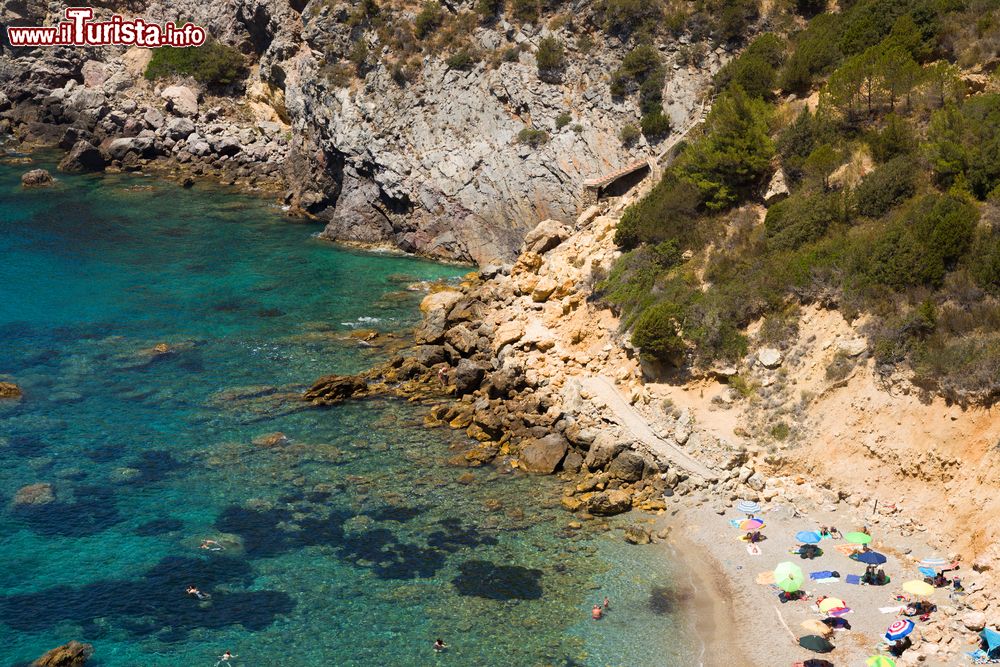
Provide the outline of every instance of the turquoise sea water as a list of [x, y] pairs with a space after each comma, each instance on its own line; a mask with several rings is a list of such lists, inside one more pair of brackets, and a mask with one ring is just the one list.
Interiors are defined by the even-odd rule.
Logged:
[[[688, 624], [662, 596], [650, 603], [654, 587], [670, 587], [669, 565], [656, 547], [628, 547], [615, 531], [567, 529], [557, 481], [451, 468], [444, 462], [469, 443], [461, 432], [422, 428], [422, 408], [399, 401], [376, 400], [325, 409], [303, 409], [293, 395], [322, 373], [359, 371], [389, 352], [358, 343], [358, 330], [398, 331], [414, 324], [421, 295], [414, 282], [457, 278], [466, 270], [403, 257], [346, 251], [312, 239], [318, 226], [289, 220], [266, 202], [204, 186], [190, 190], [143, 176], [62, 176], [52, 188], [23, 191], [18, 179], [28, 165], [0, 165], [0, 380], [15, 380], [25, 391], [24, 399], [0, 404], [0, 665], [18, 664], [72, 638], [91, 642], [97, 666], [212, 665], [226, 648], [239, 656], [232, 665], [324, 666], [329, 665], [693, 665]], [[33, 506], [15, 506], [17, 489], [35, 483], [51, 483], [56, 500]], [[614, 609], [600, 624], [589, 620], [589, 606], [608, 594]], [[279, 430], [289, 440], [271, 448], [252, 441]], [[440, 635], [452, 648], [435, 655], [430, 643]], [[212, 597], [201, 602], [184, 592], [190, 584]], [[197, 548], [205, 538], [225, 545], [219, 552]]]

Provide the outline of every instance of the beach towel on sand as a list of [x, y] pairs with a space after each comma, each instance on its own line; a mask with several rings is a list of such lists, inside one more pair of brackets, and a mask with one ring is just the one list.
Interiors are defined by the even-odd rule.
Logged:
[[759, 547], [755, 544], [747, 544], [747, 553], [753, 556], [758, 556], [762, 553]]
[[861, 584], [861, 575], [847, 575], [845, 578], [845, 582], [848, 584], [857, 585]]
[[818, 571], [816, 572], [811, 572], [809, 575], [810, 579], [815, 579], [815, 580], [835, 577], [835, 573], [832, 571]]
[[829, 577], [825, 578], [812, 580], [816, 583], [836, 583], [840, 582], [840, 579], [836, 577]]
[[880, 613], [885, 614], [892, 613], [896, 613], [900, 611], [905, 607], [902, 606], [893, 606], [889, 607], [880, 607], [879, 609]]

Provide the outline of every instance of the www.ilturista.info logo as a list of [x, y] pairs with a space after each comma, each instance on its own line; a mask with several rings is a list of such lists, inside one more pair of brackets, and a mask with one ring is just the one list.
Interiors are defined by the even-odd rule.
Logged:
[[11, 46], [105, 46], [110, 45], [152, 48], [164, 46], [178, 47], [199, 46], [205, 42], [206, 34], [204, 29], [189, 22], [178, 28], [172, 21], [161, 25], [147, 22], [140, 18], [128, 19], [116, 14], [106, 21], [91, 21], [94, 9], [87, 7], [70, 7], [65, 10], [66, 20], [53, 27], [7, 27], [7, 35]]

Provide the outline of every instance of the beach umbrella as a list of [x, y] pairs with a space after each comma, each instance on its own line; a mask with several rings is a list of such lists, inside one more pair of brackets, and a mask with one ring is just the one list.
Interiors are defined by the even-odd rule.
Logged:
[[845, 540], [849, 543], [861, 545], [869, 544], [872, 540], [871, 536], [865, 533], [859, 532], [849, 532], [844, 536]]
[[759, 529], [764, 526], [764, 522], [759, 519], [749, 519], [740, 523], [739, 527], [741, 531], [754, 531]]
[[934, 587], [923, 581], [915, 580], [911, 580], [902, 585], [903, 590], [914, 595], [924, 597], [932, 595], [934, 591]]
[[760, 512], [762, 508], [757, 502], [748, 500], [740, 500], [736, 506], [737, 511], [750, 515], [756, 514]]
[[866, 662], [866, 667], [896, 667], [896, 663], [888, 657], [876, 655], [868, 658]]
[[887, 558], [881, 553], [874, 551], [868, 551], [857, 555], [853, 559], [859, 562], [871, 565], [880, 565], [887, 562]]
[[900, 618], [891, 624], [884, 635], [887, 640], [892, 641], [896, 641], [902, 639], [911, 633], [915, 626], [912, 620]]
[[918, 571], [922, 574], [927, 577], [935, 577], [937, 573], [934, 569], [927, 567], [920, 566], [922, 567], [918, 567]]
[[920, 565], [936, 570], [943, 569], [950, 565], [950, 561], [937, 556], [931, 556], [920, 561]]
[[848, 608], [847, 607], [846, 603], [840, 599], [831, 597], [827, 597], [819, 603], [819, 610], [823, 613], [831, 613], [835, 610]]
[[828, 638], [833, 635], [834, 629], [821, 621], [814, 619], [809, 619], [802, 622], [800, 626], [813, 634]]
[[819, 653], [828, 653], [834, 650], [835, 647], [826, 639], [817, 635], [807, 635], [799, 638], [799, 645], [811, 651]]
[[816, 531], [801, 531], [795, 534], [795, 539], [806, 544], [815, 544], [821, 542], [821, 537]]
[[779, 564], [774, 571], [774, 577], [775, 583], [779, 588], [787, 593], [792, 593], [798, 591], [804, 582], [803, 570], [793, 563], [786, 561]]

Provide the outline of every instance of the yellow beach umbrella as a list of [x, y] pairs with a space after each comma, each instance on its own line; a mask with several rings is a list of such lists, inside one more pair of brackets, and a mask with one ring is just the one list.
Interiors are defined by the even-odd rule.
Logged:
[[802, 622], [801, 627], [814, 634], [817, 634], [824, 637], [828, 637], [832, 635], [834, 631], [831, 627], [820, 621], [815, 619], [809, 619]]
[[848, 605], [842, 600], [837, 598], [827, 597], [819, 603], [819, 610], [823, 613], [827, 613], [832, 610], [844, 608]]
[[914, 595], [924, 597], [932, 595], [934, 591], [934, 587], [924, 581], [914, 580], [903, 583], [903, 590]]

